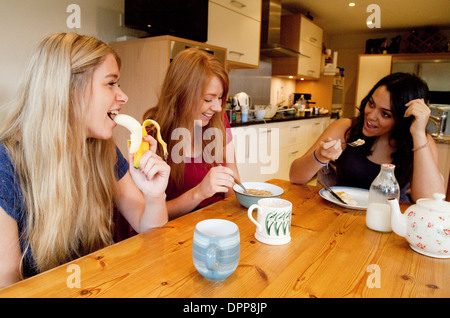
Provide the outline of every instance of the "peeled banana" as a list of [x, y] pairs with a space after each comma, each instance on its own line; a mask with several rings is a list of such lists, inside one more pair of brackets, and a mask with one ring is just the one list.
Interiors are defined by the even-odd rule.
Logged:
[[134, 153], [138, 151], [141, 144], [143, 135], [142, 131], [142, 127], [140, 123], [134, 118], [128, 115], [123, 114], [119, 114], [114, 117], [114, 121], [118, 124], [126, 128], [130, 131], [130, 140], [129, 147], [130, 145], [129, 152]]
[[147, 136], [148, 135], [145, 127], [150, 124], [154, 125], [157, 130], [157, 139], [163, 147], [164, 155], [164, 160], [168, 161], [167, 160], [168, 155], [167, 148], [167, 144], [163, 140], [161, 136], [159, 124], [155, 121], [150, 119], [146, 120], [142, 125], [135, 119], [128, 115], [123, 114], [119, 114], [114, 117], [114, 121], [118, 124], [125, 127], [131, 132], [130, 136], [130, 140], [128, 141], [129, 147], [129, 152], [134, 154], [134, 167], [137, 168], [139, 167], [139, 161], [142, 156], [145, 152], [149, 150], [149, 143], [143, 140], [143, 136]]

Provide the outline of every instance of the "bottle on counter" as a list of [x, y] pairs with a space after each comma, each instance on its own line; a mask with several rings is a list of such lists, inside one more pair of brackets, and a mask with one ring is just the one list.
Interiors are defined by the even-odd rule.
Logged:
[[399, 199], [400, 192], [399, 185], [394, 174], [395, 165], [391, 164], [382, 164], [381, 167], [380, 172], [371, 184], [369, 192], [368, 206], [366, 214], [366, 224], [369, 229], [381, 232], [392, 232], [391, 223], [391, 213], [390, 206], [387, 200], [393, 198]]
[[305, 116], [306, 102], [306, 98], [305, 100], [304, 95], [301, 95], [299, 99], [296, 104], [297, 112], [297, 116], [303, 117]]

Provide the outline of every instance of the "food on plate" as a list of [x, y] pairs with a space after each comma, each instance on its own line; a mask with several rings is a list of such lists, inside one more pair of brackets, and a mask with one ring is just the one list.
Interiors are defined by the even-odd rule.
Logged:
[[270, 196], [273, 194], [270, 191], [257, 189], [247, 189], [247, 192], [250, 194], [260, 196]]
[[134, 154], [134, 167], [139, 168], [139, 161], [142, 156], [149, 148], [149, 142], [143, 141], [142, 137], [147, 135], [146, 126], [151, 125], [155, 125], [157, 132], [157, 138], [158, 142], [162, 145], [164, 153], [164, 160], [168, 161], [167, 160], [168, 153], [167, 148], [167, 144], [163, 140], [161, 136], [159, 124], [155, 121], [150, 119], [146, 120], [142, 125], [135, 119], [128, 115], [115, 113], [113, 118], [116, 123], [127, 128], [131, 132], [130, 136], [129, 145], [129, 152]]
[[336, 192], [336, 193], [346, 204], [354, 206], [358, 204], [355, 200], [351, 199], [351, 195], [343, 191], [339, 191], [341, 192]]

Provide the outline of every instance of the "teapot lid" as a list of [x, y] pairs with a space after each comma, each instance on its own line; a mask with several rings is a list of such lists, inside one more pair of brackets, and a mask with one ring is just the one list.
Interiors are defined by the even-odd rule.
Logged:
[[445, 195], [440, 193], [434, 193], [433, 195], [433, 199], [427, 198], [425, 198], [417, 200], [417, 204], [418, 204], [429, 209], [436, 210], [443, 212], [450, 213], [450, 202], [444, 201], [445, 197]]

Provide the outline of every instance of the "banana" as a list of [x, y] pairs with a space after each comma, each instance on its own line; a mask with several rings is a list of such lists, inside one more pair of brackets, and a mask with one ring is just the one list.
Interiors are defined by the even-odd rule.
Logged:
[[130, 131], [130, 146], [129, 151], [130, 153], [134, 153], [138, 151], [141, 144], [143, 135], [142, 132], [142, 127], [140, 123], [135, 119], [132, 117], [128, 115], [123, 114], [119, 114], [114, 117], [114, 121], [118, 124], [126, 128]]
[[163, 148], [163, 157], [166, 162], [168, 157], [167, 145], [165, 141], [162, 138], [160, 130], [160, 125], [155, 121], [150, 119], [146, 119], [148, 120], [145, 120], [142, 126], [143, 128], [143, 133], [144, 131], [146, 136], [147, 135], [145, 127], [150, 124], [155, 126], [157, 131], [157, 139]]
[[168, 153], [167, 149], [167, 145], [161, 137], [160, 128], [159, 124], [155, 121], [150, 119], [146, 120], [142, 125], [134, 118], [128, 115], [123, 114], [119, 114], [114, 117], [114, 121], [118, 124], [125, 127], [131, 132], [130, 139], [128, 143], [130, 147], [129, 152], [134, 154], [134, 167], [137, 168], [139, 167], [139, 161], [142, 156], [145, 152], [149, 150], [149, 142], [143, 141], [143, 137], [148, 135], [146, 130], [146, 126], [151, 124], [155, 126], [157, 130], [157, 138], [158, 142], [162, 145], [164, 153], [164, 160], [167, 161]]

